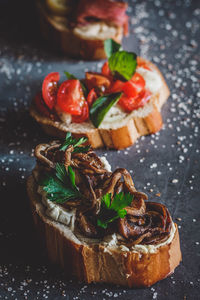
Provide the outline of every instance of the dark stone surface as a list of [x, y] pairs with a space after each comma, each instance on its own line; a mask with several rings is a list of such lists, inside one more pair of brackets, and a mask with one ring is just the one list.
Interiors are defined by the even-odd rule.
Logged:
[[[179, 224], [183, 262], [170, 277], [147, 289], [136, 290], [97, 284], [87, 285], [72, 281], [66, 282], [61, 271], [50, 266], [46, 258], [42, 253], [34, 235], [25, 187], [25, 181], [35, 163], [32, 151], [37, 144], [49, 140], [29, 116], [28, 109], [30, 101], [40, 87], [44, 75], [53, 70], [62, 72], [66, 70], [80, 77], [84, 74], [84, 69], [94, 70], [101, 66], [102, 62], [78, 62], [62, 56], [45, 43], [40, 36], [33, 1], [0, 1], [0, 99], [1, 103], [0, 122], [0, 181], [0, 197], [1, 201], [0, 216], [0, 299], [108, 299], [113, 298], [130, 300], [135, 299], [200, 299], [200, 274], [199, 270], [200, 252], [200, 239], [199, 232], [200, 224], [199, 197], [200, 185], [200, 140], [199, 136], [200, 110], [200, 90], [199, 85], [200, 65], [199, 46], [200, 1], [181, 0], [171, 1], [130, 1], [131, 35], [123, 41], [125, 49], [133, 50], [156, 63], [163, 72], [171, 90], [171, 96], [163, 109], [164, 129], [158, 134], [142, 138], [132, 147], [123, 151], [97, 151], [106, 155], [113, 168], [120, 166], [127, 167], [132, 173], [137, 189], [146, 192], [151, 200], [159, 201], [167, 205], [174, 219]], [[161, 193], [160, 197], [155, 195]]]

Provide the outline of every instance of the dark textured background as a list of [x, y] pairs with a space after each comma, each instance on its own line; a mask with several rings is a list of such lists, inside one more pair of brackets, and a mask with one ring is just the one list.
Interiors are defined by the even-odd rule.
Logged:
[[[137, 188], [147, 193], [150, 199], [166, 204], [179, 227], [183, 257], [183, 261], [172, 276], [147, 289], [136, 290], [96, 284], [88, 285], [74, 282], [66, 282], [61, 271], [50, 266], [42, 253], [34, 235], [25, 188], [25, 181], [35, 163], [32, 151], [37, 144], [48, 140], [35, 122], [29, 117], [28, 109], [31, 99], [40, 88], [43, 77], [50, 71], [68, 71], [80, 77], [84, 74], [84, 69], [97, 70], [103, 63], [75, 61], [62, 56], [44, 42], [40, 35], [33, 3], [29, 1], [0, 1], [0, 131], [0, 171], [1, 175], [0, 190], [0, 298], [5, 299], [75, 299], [108, 299], [112, 298], [123, 299], [200, 299], [200, 272], [199, 268], [200, 256], [200, 213], [199, 209], [200, 197], [200, 140], [199, 136], [200, 110], [200, 90], [199, 86], [200, 70], [199, 46], [200, 42], [200, 1], [180, 0], [172, 1], [130, 1], [129, 13], [131, 17], [130, 36], [123, 41], [125, 49], [132, 50], [156, 63], [163, 72], [171, 90], [171, 97], [163, 108], [164, 128], [160, 133], [142, 138], [132, 147], [123, 151], [97, 151], [106, 155], [113, 168], [120, 166], [127, 167], [132, 174]], [[160, 197], [155, 195], [161, 193]]]

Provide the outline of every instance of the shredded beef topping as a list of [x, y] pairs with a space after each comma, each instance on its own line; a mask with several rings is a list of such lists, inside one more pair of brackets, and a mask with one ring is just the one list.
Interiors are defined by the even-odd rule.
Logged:
[[[98, 238], [104, 236], [109, 233], [119, 233], [121, 236], [121, 242], [129, 247], [133, 246], [137, 244], [154, 245], [158, 244], [167, 240], [171, 232], [172, 220], [167, 208], [163, 205], [159, 203], [144, 201], [148, 199], [147, 195], [136, 190], [131, 176], [127, 170], [123, 168], [118, 168], [113, 172], [109, 172], [105, 169], [104, 165], [98, 156], [91, 149], [85, 153], [76, 153], [73, 146], [69, 146], [65, 151], [60, 151], [60, 142], [53, 142], [49, 144], [42, 144], [36, 147], [35, 154], [40, 168], [52, 172], [55, 168], [57, 162], [63, 163], [66, 169], [71, 166], [75, 173], [75, 181], [82, 196], [81, 199], [73, 200], [65, 202], [63, 206], [68, 208], [73, 207], [77, 208], [76, 224], [84, 236]], [[109, 229], [103, 230], [97, 226], [97, 218], [101, 208], [101, 200], [104, 195], [110, 194], [112, 199], [120, 192], [133, 194], [133, 199], [130, 205], [124, 208], [128, 214], [123, 218], [119, 218], [109, 225]]]

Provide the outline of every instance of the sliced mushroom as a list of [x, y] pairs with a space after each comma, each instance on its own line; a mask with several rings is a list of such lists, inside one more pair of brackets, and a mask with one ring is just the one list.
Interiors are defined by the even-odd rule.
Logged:
[[87, 217], [80, 212], [77, 217], [78, 226], [84, 235], [88, 237], [95, 237], [97, 235], [97, 231], [94, 225], [89, 221]]

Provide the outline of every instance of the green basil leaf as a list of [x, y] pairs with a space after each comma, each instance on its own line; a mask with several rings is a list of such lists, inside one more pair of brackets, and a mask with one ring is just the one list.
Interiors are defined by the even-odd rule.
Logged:
[[130, 80], [132, 77], [136, 69], [137, 65], [137, 56], [135, 53], [131, 52], [122, 51], [118, 51], [111, 55], [112, 56], [108, 59], [109, 67], [112, 73], [115, 77], [121, 77], [125, 80]]
[[116, 42], [112, 39], [108, 39], [104, 41], [104, 50], [106, 54], [106, 55], [108, 58], [114, 53], [118, 51], [122, 50], [122, 46]]
[[77, 77], [76, 77], [72, 74], [66, 71], [64, 71], [65, 76], [66, 74], [67, 79], [77, 79]]
[[102, 96], [97, 99], [93, 104], [90, 110], [90, 118], [95, 127], [99, 127], [99, 126], [108, 112], [111, 108], [120, 98], [122, 94], [123, 93], [117, 92], [119, 93], [115, 93], [107, 95]]

